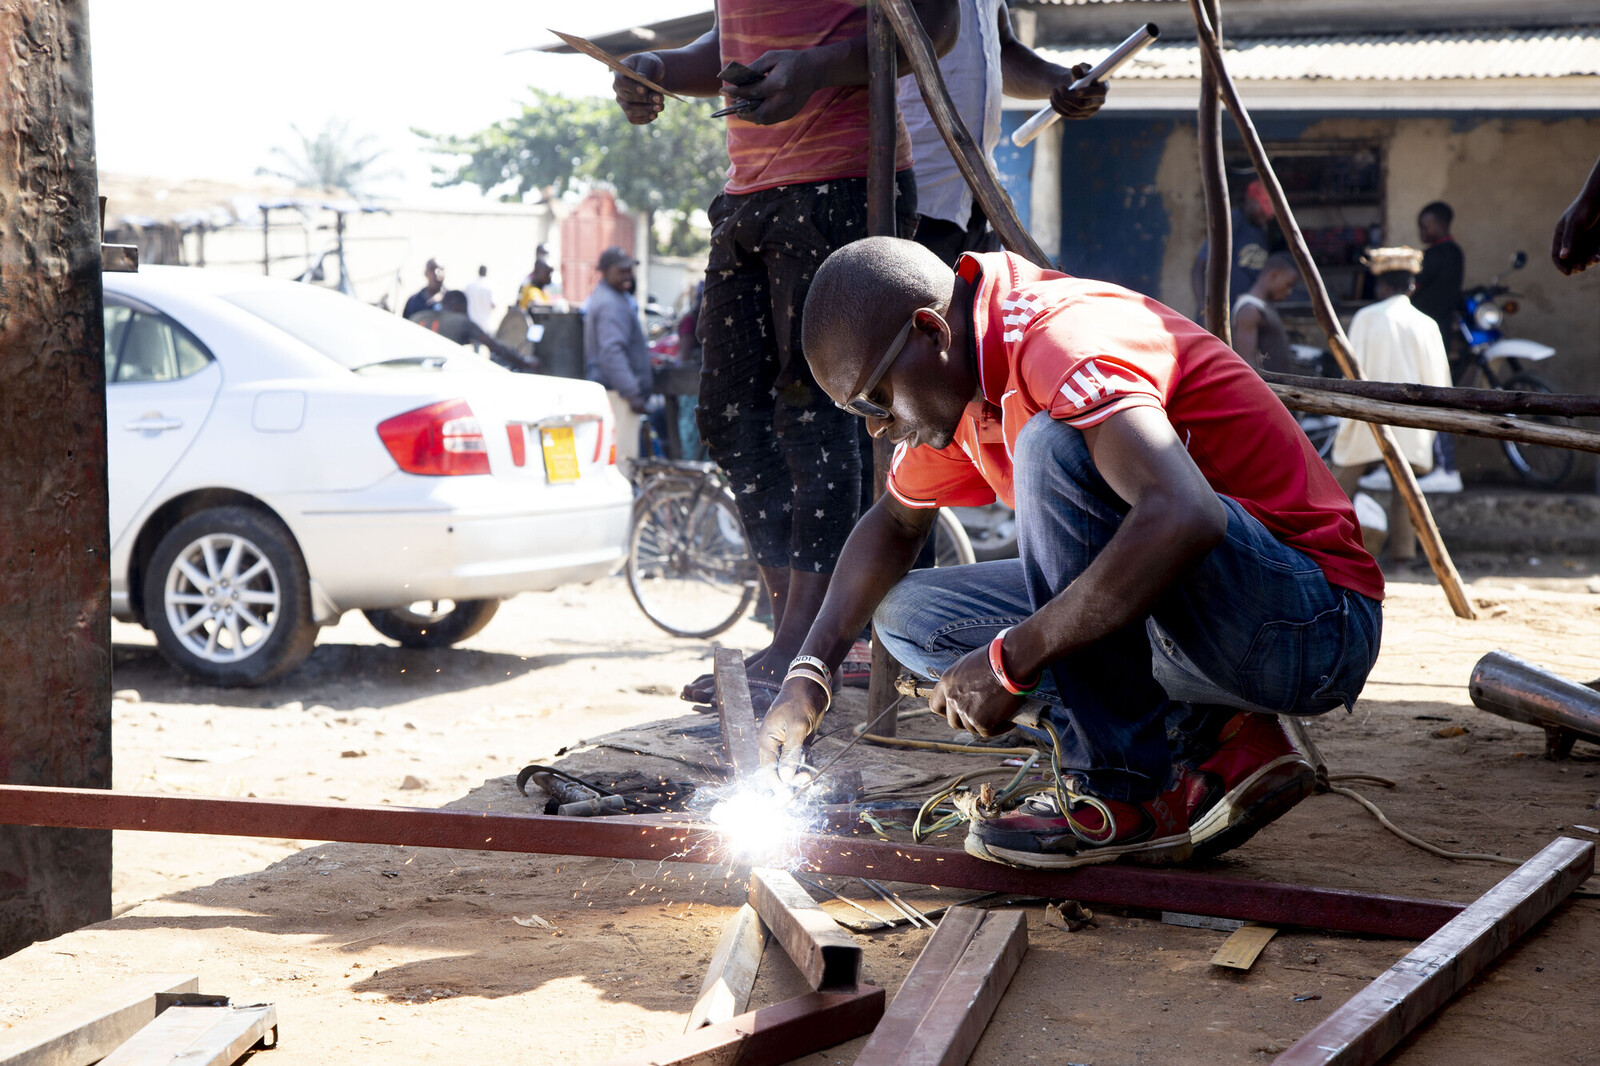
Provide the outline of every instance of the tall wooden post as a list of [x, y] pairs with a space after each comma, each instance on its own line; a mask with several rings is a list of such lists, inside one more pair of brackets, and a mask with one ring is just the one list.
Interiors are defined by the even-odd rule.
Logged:
[[[100, 239], [92, 114], [87, 0], [0, 0], [0, 216], [0, 440], [6, 475], [0, 481], [0, 776], [4, 783], [109, 788], [111, 781], [108, 513]], [[0, 827], [0, 955], [111, 915], [111, 835], [109, 831]]]
[[[867, 217], [869, 236], [896, 236], [895, 187], [897, 95], [896, 43], [894, 31], [878, 0], [868, 0], [868, 95], [870, 112], [868, 138]], [[884, 712], [897, 699], [894, 686], [899, 667], [880, 640], [873, 639], [867, 722]], [[872, 452], [874, 500], [883, 494], [893, 450], [887, 440], [875, 439]], [[890, 712], [870, 730], [880, 735], [893, 736], [897, 729], [897, 716]]]
[[[1208, 252], [1202, 310], [1205, 327], [1226, 344], [1231, 345], [1231, 301], [1237, 294], [1230, 294], [1230, 282], [1233, 259], [1230, 204], [1222, 142], [1222, 103], [1216, 77], [1208, 66], [1202, 68], [1197, 130], [1201, 173], [1207, 221]], [[1220, 0], [1201, 0], [1215, 28], [1220, 35]]]

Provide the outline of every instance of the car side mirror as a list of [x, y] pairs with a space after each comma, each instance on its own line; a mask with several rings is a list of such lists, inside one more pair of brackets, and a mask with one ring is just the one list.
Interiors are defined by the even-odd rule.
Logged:
[[1528, 259], [1527, 255], [1525, 251], [1520, 250], [1512, 257], [1512, 270], [1519, 270], [1526, 266]]

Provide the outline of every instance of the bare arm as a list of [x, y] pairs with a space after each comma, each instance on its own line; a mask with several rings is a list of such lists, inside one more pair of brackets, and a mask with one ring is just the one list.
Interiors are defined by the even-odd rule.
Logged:
[[1259, 349], [1259, 331], [1262, 318], [1260, 310], [1256, 305], [1246, 303], [1234, 316], [1232, 341], [1234, 349], [1251, 367], [1259, 372], [1262, 365], [1262, 358]]
[[1552, 261], [1564, 275], [1582, 271], [1600, 259], [1600, 160], [1598, 160], [1577, 197], [1558, 220], [1552, 238]]
[[[721, 68], [719, 27], [714, 25], [712, 29], [683, 48], [639, 53], [625, 58], [624, 64], [669, 91], [691, 96], [714, 97], [723, 86], [717, 76]], [[615, 98], [632, 124], [647, 124], [660, 113], [664, 105], [663, 96], [620, 74], [614, 77], [613, 86]]]
[[[833, 575], [821, 609], [802, 646], [800, 654], [815, 656], [836, 669], [879, 603], [912, 566], [936, 518], [937, 510], [908, 508], [886, 493], [875, 503], [850, 534]], [[803, 742], [818, 723], [828, 700], [819, 684], [798, 678], [786, 682], [764, 719], [759, 741], [763, 766], [781, 766], [784, 777], [791, 777], [801, 758]]]
[[[1034, 678], [1046, 665], [1082, 648], [1147, 615], [1161, 596], [1221, 541], [1228, 527], [1226, 510], [1181, 443], [1161, 410], [1139, 407], [1115, 415], [1083, 433], [1095, 467], [1108, 484], [1131, 507], [1115, 535], [1084, 572], [1043, 608], [1008, 632], [1001, 651], [1008, 676], [1014, 679]], [[942, 678], [932, 698], [931, 709], [980, 734], [989, 734], [1015, 713], [1022, 699], [1001, 689], [988, 664], [987, 649], [979, 649], [958, 661]]]
[[1076, 93], [1068, 93], [1068, 88], [1074, 80], [1087, 74], [1092, 67], [1087, 63], [1069, 69], [1048, 61], [1014, 37], [1006, 7], [1002, 5], [998, 13], [998, 31], [1000, 44], [1002, 80], [1004, 93], [1023, 99], [1049, 98], [1052, 106], [1059, 113], [1068, 119], [1089, 118], [1104, 104], [1107, 88], [1103, 82], [1095, 82]]

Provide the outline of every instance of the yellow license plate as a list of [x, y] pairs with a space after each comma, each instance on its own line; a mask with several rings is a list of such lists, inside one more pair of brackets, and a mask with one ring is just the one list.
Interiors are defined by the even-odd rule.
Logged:
[[574, 431], [569, 427], [555, 427], [541, 430], [542, 448], [547, 478], [550, 483], [559, 483], [579, 480], [580, 474], [576, 453]]

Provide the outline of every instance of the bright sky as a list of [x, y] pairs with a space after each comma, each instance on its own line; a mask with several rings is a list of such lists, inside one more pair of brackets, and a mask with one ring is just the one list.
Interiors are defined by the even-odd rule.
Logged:
[[252, 181], [274, 146], [297, 147], [290, 123], [313, 135], [331, 118], [348, 122], [353, 135], [369, 134], [388, 153], [380, 164], [401, 174], [374, 190], [408, 198], [429, 195], [432, 156], [420, 149], [411, 127], [442, 133], [470, 133], [514, 112], [528, 85], [572, 95], [610, 95], [610, 72], [588, 57], [524, 52], [506, 56], [508, 49], [553, 42], [545, 27], [588, 36], [710, 9], [711, 0], [614, 0], [585, 4], [544, 0], [472, 0], [453, 6], [407, 0], [279, 0], [267, 5], [208, 0], [90, 0], [97, 146], [101, 170], [117, 174]]

